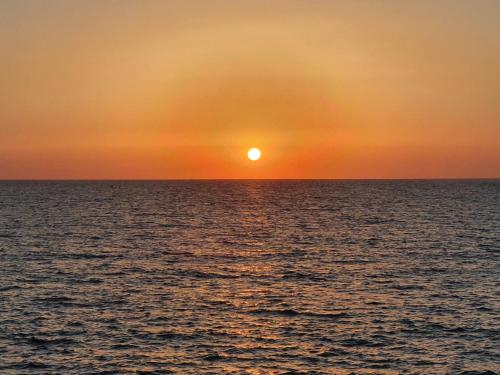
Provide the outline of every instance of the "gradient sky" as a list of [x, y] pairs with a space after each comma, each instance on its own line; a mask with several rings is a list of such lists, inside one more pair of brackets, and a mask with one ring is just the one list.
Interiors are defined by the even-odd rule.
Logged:
[[[500, 177], [500, 1], [292, 1], [268, 0], [186, 1], [103, 1], [4, 0], [0, 1], [0, 179], [88, 179], [239, 178], [439, 178]], [[246, 152], [252, 145], [263, 149], [263, 158], [257, 162], [247, 161]]]

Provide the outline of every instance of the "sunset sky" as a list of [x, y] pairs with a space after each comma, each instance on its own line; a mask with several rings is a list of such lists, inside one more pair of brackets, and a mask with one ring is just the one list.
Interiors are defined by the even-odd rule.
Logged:
[[[0, 11], [0, 179], [158, 179], [211, 178], [439, 178], [500, 177], [500, 1], [292, 1], [269, 0], [187, 1], [37, 1], [1, 0]], [[262, 159], [249, 162], [247, 152], [252, 146], [262, 149]]]

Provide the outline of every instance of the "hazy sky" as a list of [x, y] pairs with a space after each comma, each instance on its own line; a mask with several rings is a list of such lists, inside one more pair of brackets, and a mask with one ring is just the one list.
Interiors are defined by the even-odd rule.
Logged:
[[[302, 1], [256, 0], [200, 1], [100, 1], [1, 0], [0, 5], [0, 178], [84, 179], [145, 178], [395, 178], [500, 177], [500, 1]], [[248, 162], [245, 151], [254, 145], [262, 149], [263, 157], [259, 162]]]

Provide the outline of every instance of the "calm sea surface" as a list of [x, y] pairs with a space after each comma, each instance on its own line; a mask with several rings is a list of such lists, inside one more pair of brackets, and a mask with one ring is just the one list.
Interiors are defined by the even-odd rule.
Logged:
[[0, 182], [0, 374], [116, 374], [139, 373], [220, 374], [491, 374], [500, 372], [500, 180], [494, 181], [249, 181], [104, 182]]

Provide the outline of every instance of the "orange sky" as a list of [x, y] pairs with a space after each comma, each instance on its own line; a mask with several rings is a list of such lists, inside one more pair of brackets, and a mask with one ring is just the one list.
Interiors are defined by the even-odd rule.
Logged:
[[[439, 178], [500, 177], [500, 78], [498, 71], [500, 64], [500, 1], [412, 1], [228, 1], [23, 1], [7, 0], [0, 3], [0, 179], [157, 179], [180, 178]], [[264, 156], [257, 162], [247, 161], [246, 152], [252, 145], [261, 148]]]

